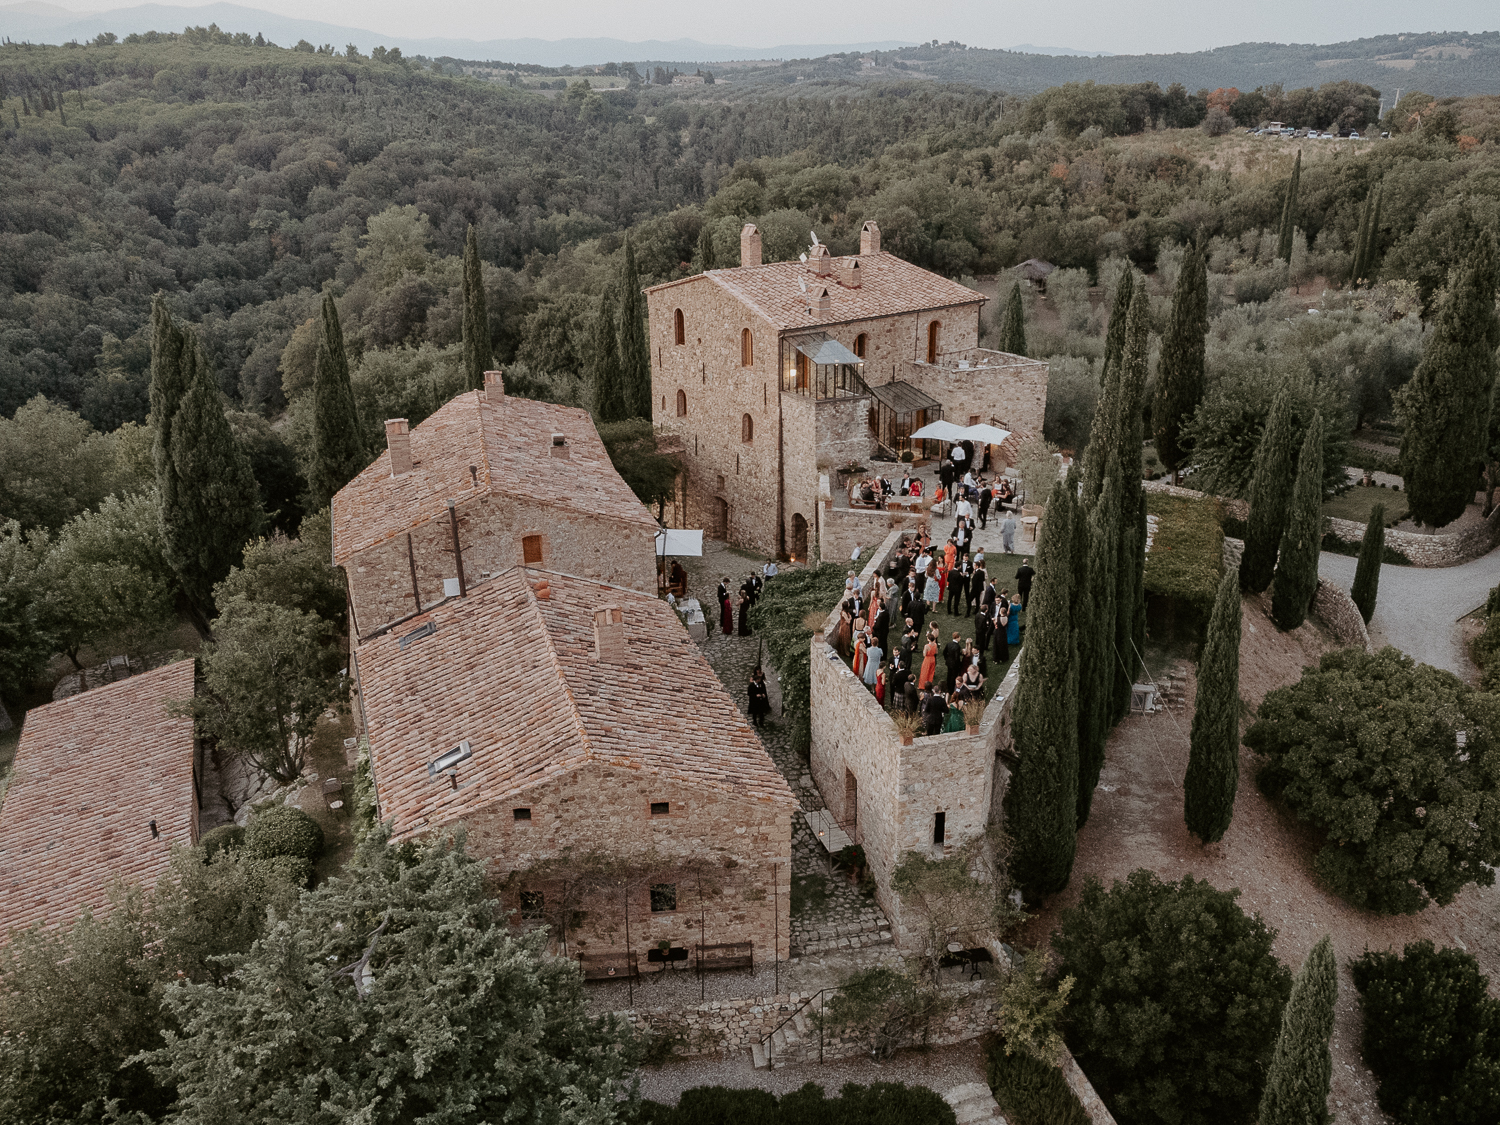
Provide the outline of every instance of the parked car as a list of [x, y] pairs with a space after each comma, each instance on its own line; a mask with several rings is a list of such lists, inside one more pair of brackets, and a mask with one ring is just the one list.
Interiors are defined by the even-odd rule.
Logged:
[[1349, 135], [1349, 139], [1361, 139], [1360, 134], [1356, 131], [1351, 131]]

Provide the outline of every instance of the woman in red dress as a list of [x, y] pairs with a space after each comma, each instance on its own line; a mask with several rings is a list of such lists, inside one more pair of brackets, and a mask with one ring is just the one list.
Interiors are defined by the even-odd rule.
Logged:
[[938, 646], [935, 640], [929, 640], [924, 649], [924, 655], [919, 677], [919, 690], [924, 690], [932, 684], [935, 677], [935, 669], [938, 652]]

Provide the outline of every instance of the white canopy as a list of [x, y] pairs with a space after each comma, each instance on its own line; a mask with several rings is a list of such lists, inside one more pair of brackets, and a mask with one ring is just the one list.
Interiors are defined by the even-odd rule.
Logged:
[[656, 552], [659, 557], [671, 556], [692, 557], [702, 557], [703, 530], [661, 529], [656, 534]]
[[984, 424], [962, 427], [945, 420], [938, 420], [923, 427], [910, 435], [911, 439], [930, 439], [953, 443], [969, 440], [979, 444], [1001, 444], [1010, 436], [1010, 432], [990, 425]]
[[967, 436], [964, 428], [945, 420], [938, 420], [924, 426], [910, 435], [910, 439], [928, 439], [949, 442], [961, 441]]

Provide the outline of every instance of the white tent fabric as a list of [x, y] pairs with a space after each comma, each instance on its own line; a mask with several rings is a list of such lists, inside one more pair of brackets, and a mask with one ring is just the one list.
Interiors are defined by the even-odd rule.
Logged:
[[663, 529], [656, 532], [656, 552], [658, 556], [701, 557], [702, 552], [703, 530]]
[[910, 435], [911, 440], [925, 439], [954, 442], [963, 440], [966, 436], [965, 428], [945, 420], [938, 420], [922, 427]]
[[979, 444], [1000, 445], [1010, 437], [1010, 432], [987, 424], [979, 424], [965, 428], [964, 437]]

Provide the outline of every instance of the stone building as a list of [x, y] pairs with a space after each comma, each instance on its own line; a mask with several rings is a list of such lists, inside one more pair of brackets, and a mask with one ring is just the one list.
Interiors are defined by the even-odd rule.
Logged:
[[487, 372], [485, 390], [461, 394], [414, 428], [404, 418], [386, 421], [387, 449], [332, 499], [333, 561], [346, 569], [351, 607], [351, 635], [359, 642], [496, 574], [521, 564], [562, 571], [646, 591], [655, 590], [654, 537], [658, 524], [614, 469], [587, 411], [506, 395], [501, 372]]
[[661, 433], [680, 442], [685, 470], [684, 501], [671, 513], [678, 526], [697, 526], [746, 549], [803, 560], [818, 537], [818, 471], [881, 454], [894, 457], [910, 445], [910, 433], [942, 416], [961, 425], [988, 423], [1013, 431], [1041, 433], [1048, 371], [1045, 363], [978, 348], [983, 295], [881, 250], [878, 225], [865, 223], [859, 253], [835, 258], [823, 244], [811, 247], [807, 261], [762, 263], [760, 233], [748, 223], [741, 233], [741, 265], [648, 288], [654, 422]]
[[195, 662], [182, 660], [116, 683], [100, 686], [28, 712], [0, 813], [0, 943], [16, 928], [72, 923], [86, 908], [98, 916], [110, 907], [115, 882], [151, 888], [169, 866], [172, 846], [196, 844], [198, 836], [197, 784], [201, 765], [191, 717], [169, 717], [165, 703], [193, 697]]
[[793, 794], [669, 605], [631, 588], [516, 566], [366, 643], [358, 651], [360, 701], [381, 818], [392, 823], [396, 842], [464, 822], [470, 851], [485, 858], [502, 899], [524, 919], [548, 923], [560, 948], [624, 966], [627, 948], [642, 968], [665, 941], [679, 950], [752, 941], [755, 960], [789, 953], [789, 903]]

